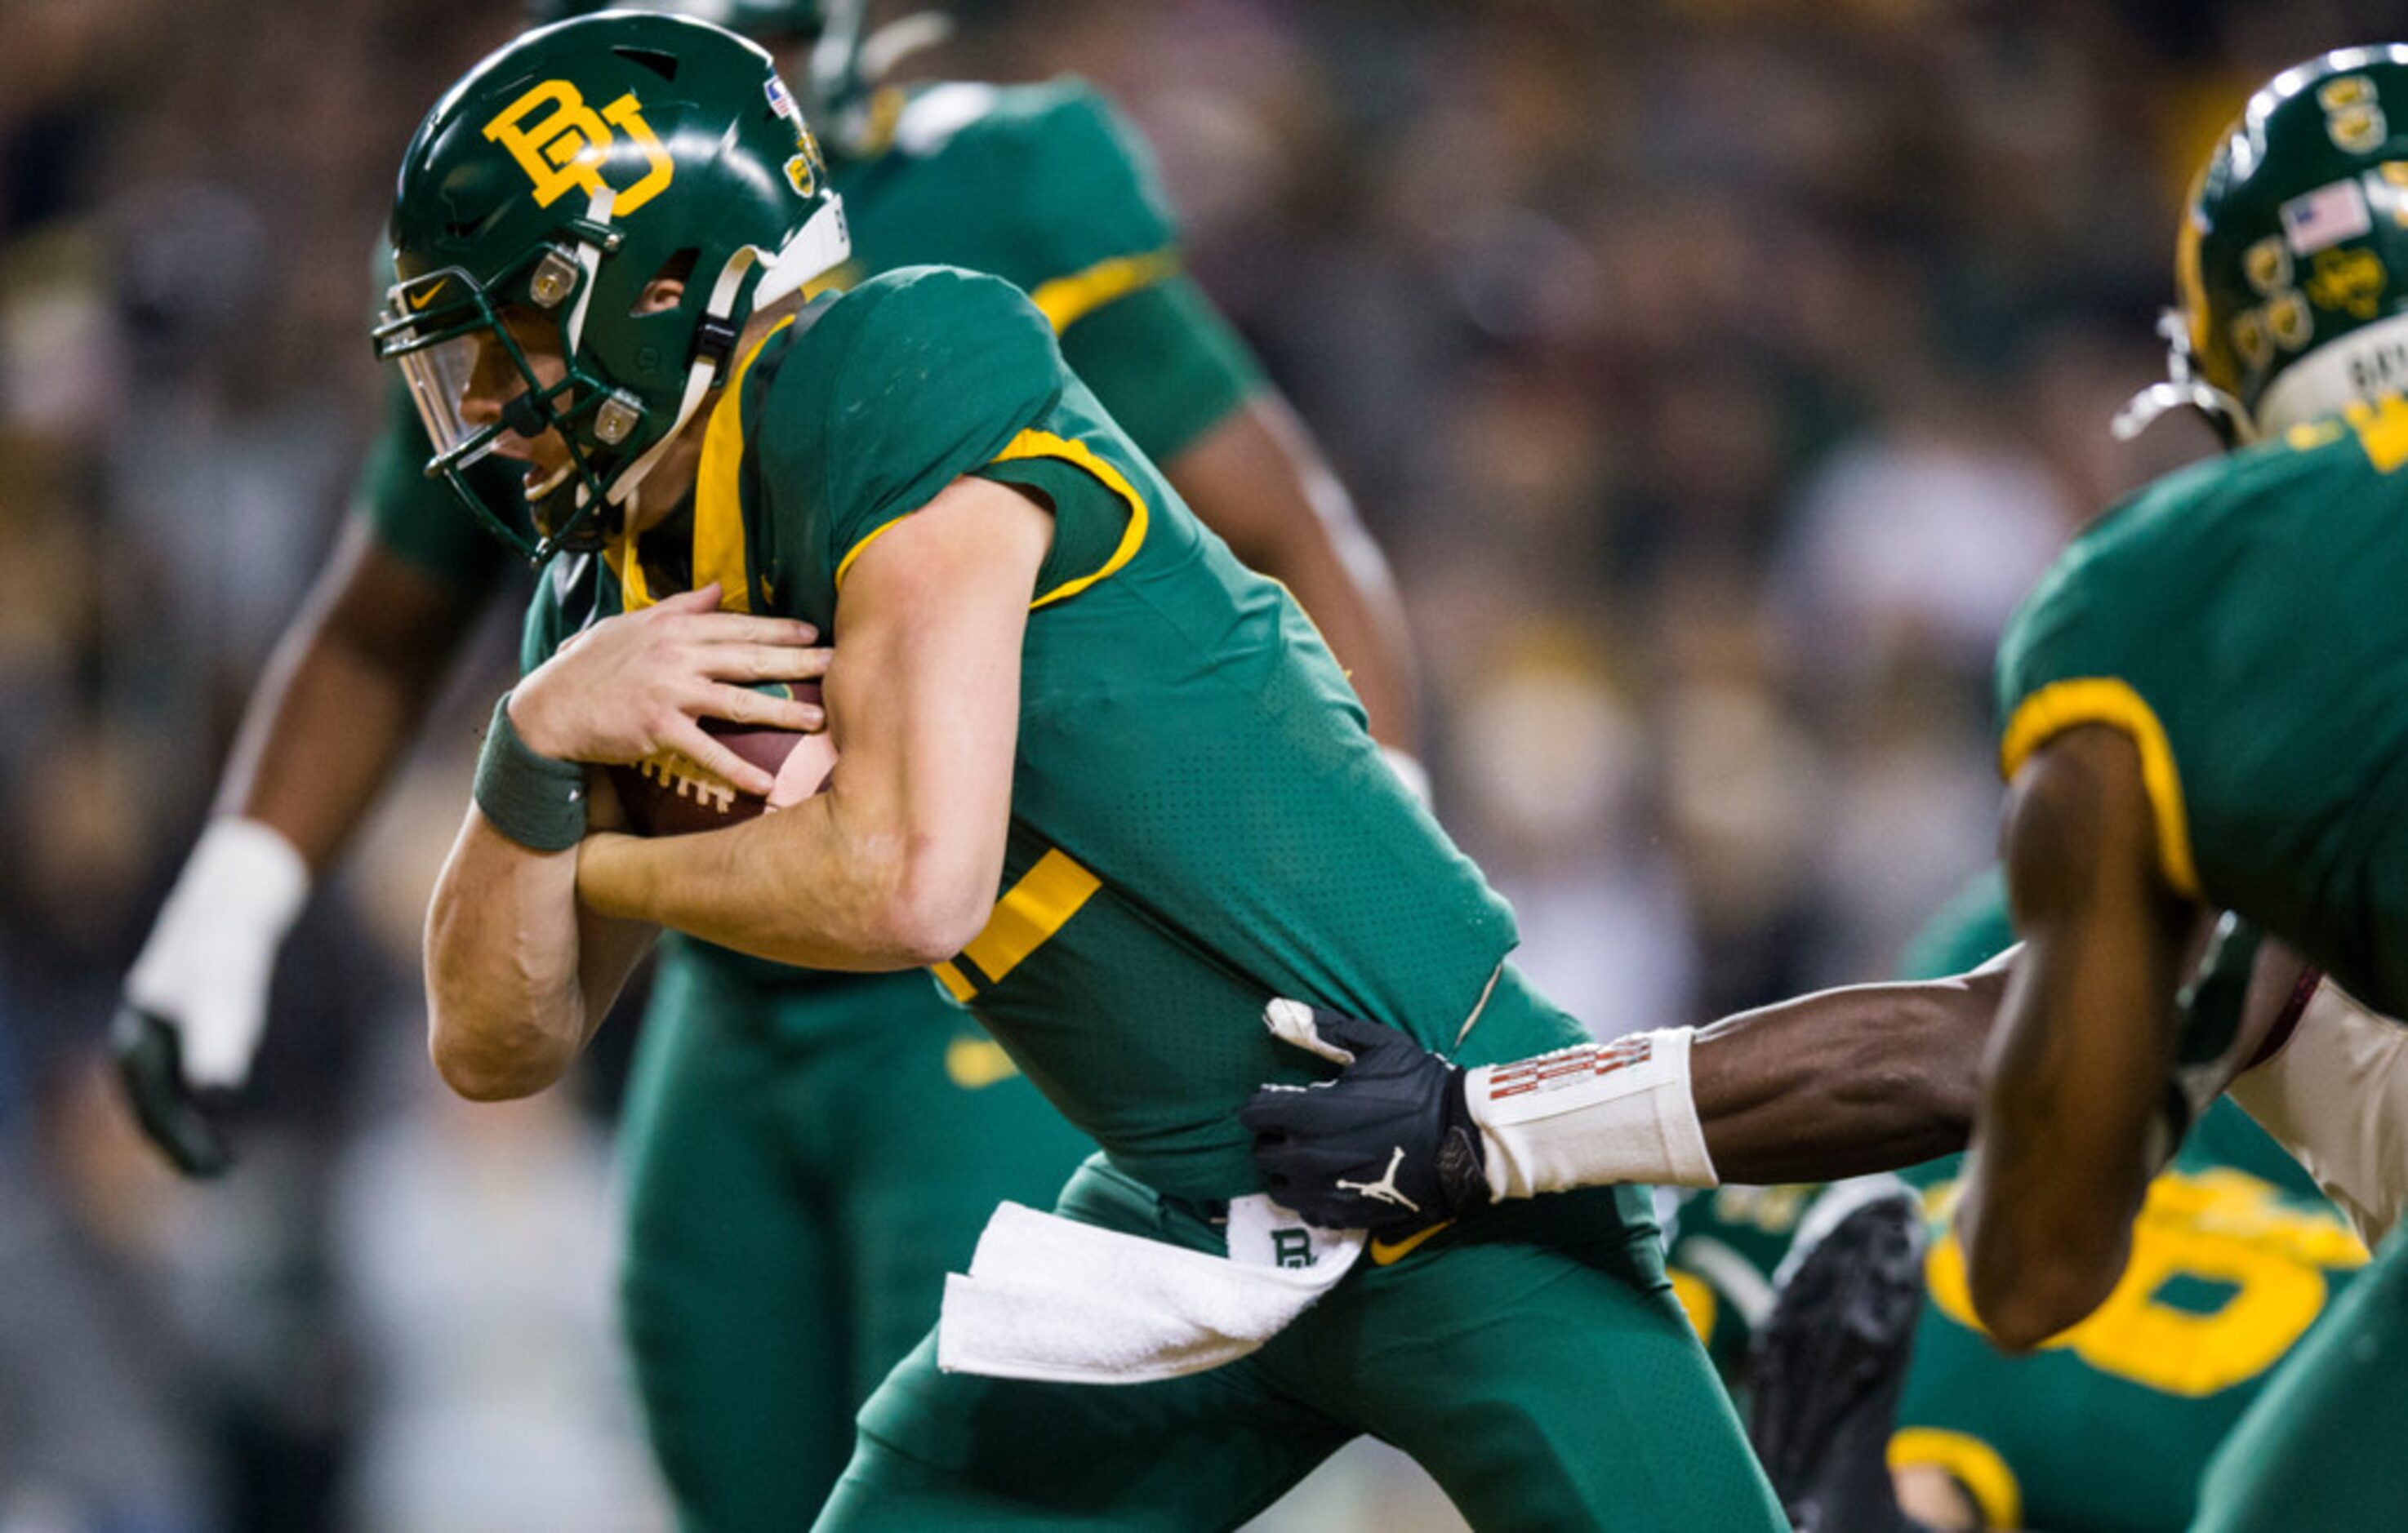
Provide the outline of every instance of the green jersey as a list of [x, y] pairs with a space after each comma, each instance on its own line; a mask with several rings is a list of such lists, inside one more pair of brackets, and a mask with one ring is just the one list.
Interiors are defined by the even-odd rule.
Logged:
[[1171, 1196], [1220, 1198], [1254, 1188], [1249, 1145], [1235, 1110], [1261, 1082], [1312, 1075], [1262, 1027], [1263, 1001], [1281, 994], [1384, 1020], [1469, 1062], [1512, 1059], [1578, 1041], [1578, 1026], [1531, 994], [1503, 963], [1517, 936], [1510, 911], [1384, 765], [1340, 671], [1284, 589], [1246, 570], [1190, 512], [1066, 365], [1046, 319], [1008, 283], [953, 268], [907, 268], [820, 301], [758, 346], [708, 423], [691, 519], [560, 568], [541, 588], [529, 624], [532, 660], [583, 621], [716, 579], [734, 608], [805, 618], [835, 639], [838, 586], [863, 549], [963, 474], [1030, 489], [1054, 509], [1054, 538], [1039, 580], [1024, 649], [1009, 852], [993, 920], [937, 977], [986, 1024], [1025, 1073], [1129, 1173]]
[[[1081, 82], [1067, 80], [1028, 87], [958, 83], [926, 87], [906, 99], [882, 150], [836, 165], [834, 185], [844, 198], [853, 256], [822, 285], [839, 287], [904, 265], [937, 263], [998, 275], [1025, 289], [1061, 336], [1066, 357], [1144, 452], [1158, 462], [1171, 458], [1226, 419], [1261, 385], [1260, 374], [1244, 345], [1182, 269], [1176, 224], [1145, 148], [1101, 96]], [[382, 544], [451, 584], [481, 591], [511, 555], [466, 516], [445, 485], [422, 473], [430, 450], [414, 410], [396, 379], [355, 499]], [[479, 470], [489, 504], [523, 519], [515, 465]]]
[[2002, 768], [2010, 777], [2046, 740], [2076, 724], [2105, 723], [2135, 739], [2156, 817], [2160, 867], [2172, 887], [2235, 911], [2290, 942], [2379, 1011], [2408, 1010], [2408, 542], [2407, 401], [2389, 397], [2158, 480], [2079, 537], [2012, 619], [1999, 659]]
[[1064, 356], [1137, 446], [1155, 463], [1167, 463], [1226, 418], [1260, 385], [1252, 356], [1182, 269], [1177, 226], [1146, 148], [1103, 97], [1082, 82], [1067, 79], [1038, 85], [942, 84], [921, 88], [907, 97], [881, 151], [836, 165], [834, 185], [845, 200], [853, 257], [828, 280], [837, 287], [905, 265], [941, 264], [1000, 276], [1025, 291], [1059, 335]]
[[[1891, 1449], [1892, 1464], [1944, 1468], [1980, 1502], [1990, 1526], [2038, 1526], [2075, 1533], [2175, 1533], [2190, 1524], [2200, 1476], [2214, 1449], [2285, 1357], [2368, 1258], [2301, 1168], [2232, 1102], [2221, 1099], [2199, 1119], [2172, 1167], [2151, 1185], [2125, 1279], [2094, 1316], [2032, 1355], [2008, 1358], [1988, 1343], [1971, 1307], [1961, 1252], [1950, 1228], [1962, 1156], [1950, 1156], [1900, 1173], [1922, 1195], [1932, 1219], [1926, 1296]], [[1772, 1277], [1820, 1186], [1719, 1189], [1695, 1196], [1681, 1209], [1670, 1253], [1675, 1285], [1725, 1376], [1742, 1380], [1753, 1331], [1774, 1298]], [[2002, 880], [1994, 868], [1978, 875], [1910, 940], [1900, 977], [1926, 980], [1974, 968], [2014, 942]]]

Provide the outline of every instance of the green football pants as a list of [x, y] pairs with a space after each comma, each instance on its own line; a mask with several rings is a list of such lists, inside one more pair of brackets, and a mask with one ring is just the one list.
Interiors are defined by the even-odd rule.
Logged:
[[622, 1135], [628, 1234], [622, 1289], [624, 1325], [650, 1437], [688, 1533], [787, 1533], [809, 1525], [852, 1453], [854, 1410], [935, 1320], [945, 1271], [965, 1269], [994, 1205], [1008, 1197], [1043, 1208], [1091, 1145], [1060, 1118], [969, 1017], [948, 1004], [925, 974], [829, 980], [808, 988], [774, 992], [734, 981], [681, 953], [663, 964], [638, 1050]]
[[2408, 1454], [2401, 1447], [2408, 1424], [2408, 1240], [2405, 1229], [2389, 1239], [2372, 1267], [2357, 1278], [2280, 1369], [2223, 1444], [2207, 1470], [2192, 1533], [2393, 1533], [2408, 1525]]
[[[1787, 1525], [1696, 1339], [1665, 1282], [1643, 1189], [1606, 1189], [1512, 1205], [1440, 1233], [1390, 1266], [1363, 1265], [1256, 1354], [1204, 1374], [1128, 1386], [1032, 1383], [940, 1372], [929, 1337], [863, 1408], [857, 1453], [818, 1526], [822, 1529], [1225, 1529], [1258, 1512], [1352, 1436], [1368, 1431], [1401, 1448], [1428, 1469], [1478, 1529], [1612, 1529], [1633, 1533], [1786, 1533]], [[1065, 1189], [1059, 1211], [1093, 1224], [1216, 1251], [1220, 1241], [1203, 1217], [1105, 1167], [1098, 1157]]]

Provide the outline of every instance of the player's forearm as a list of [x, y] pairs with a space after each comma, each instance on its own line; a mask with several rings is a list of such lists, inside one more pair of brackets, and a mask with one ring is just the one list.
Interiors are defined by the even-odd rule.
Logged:
[[1987, 1058], [1971, 1147], [1974, 1153], [1957, 1215], [1972, 1302], [1984, 1324], [2003, 1346], [2033, 1347], [2088, 1315], [2111, 1293], [2128, 1258], [2130, 1235], [2155, 1161], [2149, 1143], [2171, 1059], [2160, 1057], [2145, 996], [2115, 985], [2081, 995], [2061, 992], [2047, 1005], [2048, 975], [2019, 979], [2006, 1003]]
[[314, 874], [335, 860], [416, 732], [471, 615], [469, 599], [378, 549], [356, 528], [337, 553], [255, 687], [218, 793], [218, 811], [265, 823], [296, 848]]
[[1417, 748], [1417, 688], [1406, 619], [1383, 554], [1357, 518], [1353, 502], [1291, 411], [1275, 396], [1260, 395], [1165, 466], [1189, 508], [1226, 539], [1242, 562], [1285, 584], [1319, 629], [1365, 706], [1370, 731], [1382, 743], [1410, 752]]
[[1827, 1181], [1908, 1166], [1962, 1149], [1971, 1124], [1982, 1049], [2004, 983], [2003, 972], [1987, 970], [1937, 981], [1857, 986], [1828, 991], [1724, 1019], [1699, 1031], [1692, 1047], [1692, 1085], [1705, 1142], [1721, 1181], [1747, 1184]]
[[612, 998], [624, 971], [588, 962], [575, 894], [577, 852], [536, 852], [508, 839], [472, 806], [438, 879], [429, 911], [425, 945], [425, 979], [430, 1009], [430, 1053], [445, 1082], [462, 1096], [478, 1100], [509, 1099], [542, 1091], [566, 1072]]
[[580, 859], [577, 886], [582, 902], [598, 913], [652, 923], [774, 961], [811, 968], [876, 972], [913, 967], [950, 957], [977, 934], [992, 906], [1000, 868], [957, 853], [940, 838], [917, 834], [848, 804], [840, 788], [748, 824], [698, 835], [648, 839], [618, 836], [589, 837]]

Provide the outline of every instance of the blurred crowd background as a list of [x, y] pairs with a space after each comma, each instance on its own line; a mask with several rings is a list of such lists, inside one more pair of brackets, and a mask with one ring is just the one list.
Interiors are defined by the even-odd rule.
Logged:
[[[975, 0], [952, 43], [911, 63], [930, 78], [1090, 77], [1113, 93], [1156, 144], [1197, 270], [1316, 429], [1395, 562], [1416, 633], [1441, 817], [1517, 903], [1529, 968], [1601, 1034], [1706, 1018], [1820, 983], [1881, 977], [1918, 921], [1988, 856], [1996, 799], [1987, 664], [2004, 617], [2067, 534], [2129, 487], [2211, 445], [2188, 422], [2119, 447], [2107, 419], [2158, 371], [2176, 216], [2189, 171], [2253, 84], [2284, 64], [2398, 24], [2374, 0]], [[205, 1190], [178, 1185], [136, 1139], [107, 1084], [100, 1042], [119, 979], [203, 816], [241, 703], [343, 515], [380, 386], [365, 334], [371, 258], [401, 146], [436, 94], [521, 20], [506, 0], [8, 0], [0, 5], [0, 1533], [200, 1533], [215, 1529], [636, 1529], [664, 1526], [610, 1346], [609, 1056], [572, 1093], [501, 1110], [449, 1103], [423, 1062], [416, 945], [425, 890], [461, 809], [478, 725], [509, 663], [500, 623], [347, 870], [291, 945], [236, 1177]], [[1361, 1487], [1326, 1494], [1317, 1526], [1340, 1526]]]

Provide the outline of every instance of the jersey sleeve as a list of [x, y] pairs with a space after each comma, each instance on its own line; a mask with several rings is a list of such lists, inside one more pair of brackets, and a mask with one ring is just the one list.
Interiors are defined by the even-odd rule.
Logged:
[[1106, 99], [1081, 82], [1066, 82], [1051, 89], [1051, 105], [1027, 120], [1025, 151], [1045, 166], [1044, 176], [1031, 179], [1030, 234], [1042, 249], [1030, 298], [1060, 335], [1066, 359], [1141, 450], [1158, 462], [1176, 455], [1235, 410], [1261, 383], [1260, 369], [1242, 340], [1182, 268], [1177, 225], [1148, 145]]
[[783, 367], [764, 396], [755, 437], [781, 511], [781, 541], [794, 537], [836, 589], [863, 549], [903, 517], [924, 507], [956, 478], [982, 468], [1048, 416], [1060, 396], [1065, 376], [1054, 335], [1021, 293], [1000, 279], [950, 268], [923, 267], [890, 273], [841, 298], [818, 323], [830, 333], [812, 337], [826, 367]]
[[2106, 724], [2130, 737], [2139, 752], [2156, 824], [2159, 867], [2172, 888], [2196, 898], [2200, 893], [2180, 767], [2166, 721], [2183, 666], [2167, 650], [2170, 635], [2181, 631], [2160, 609], [2169, 582], [2148, 579], [2150, 532], [2172, 509], [2161, 490], [2114, 511], [2072, 544], [2013, 616], [2001, 643], [1997, 669], [2000, 773], [2010, 782], [2039, 750], [2068, 730], [2089, 724]]
[[[389, 380], [379, 430], [353, 493], [353, 513], [366, 521], [379, 545], [452, 587], [471, 595], [488, 590], [511, 559], [509, 550], [477, 524], [445, 482], [426, 477], [423, 468], [430, 453], [423, 427], [398, 377]], [[490, 464], [471, 469], [472, 481], [498, 506], [517, 506], [521, 500], [515, 483]]]

